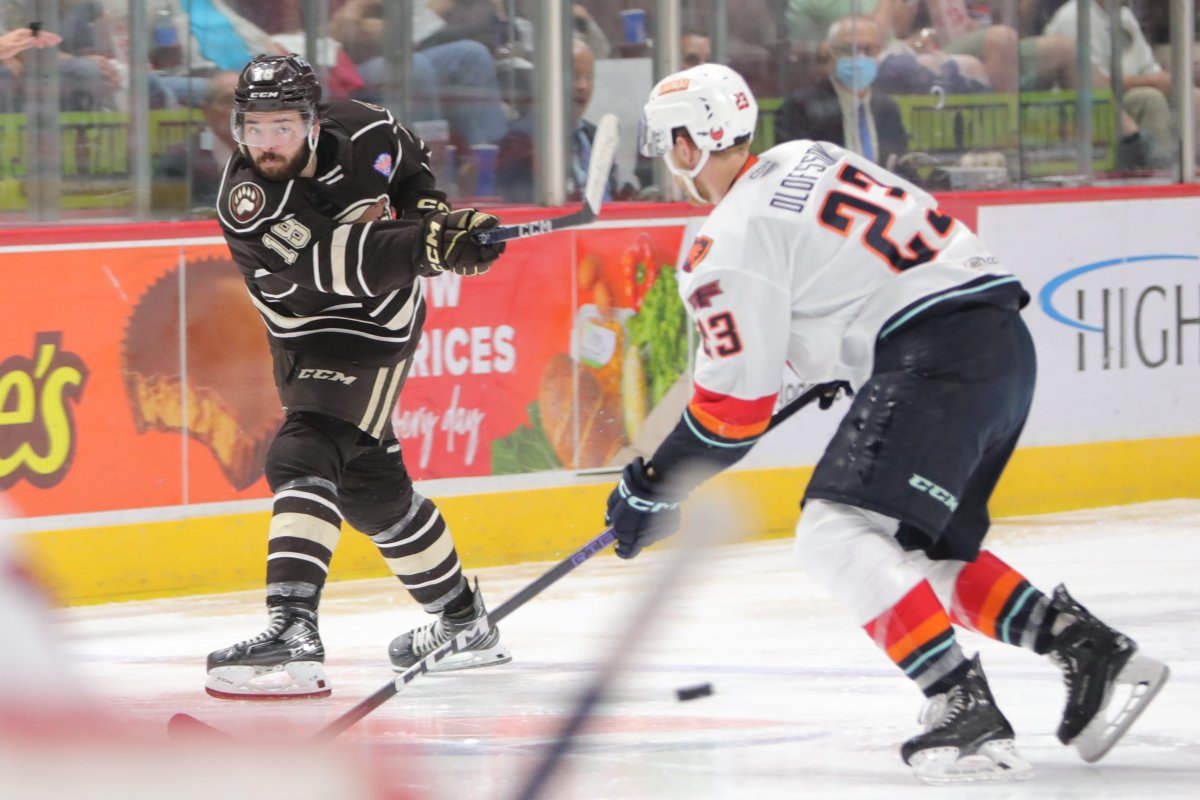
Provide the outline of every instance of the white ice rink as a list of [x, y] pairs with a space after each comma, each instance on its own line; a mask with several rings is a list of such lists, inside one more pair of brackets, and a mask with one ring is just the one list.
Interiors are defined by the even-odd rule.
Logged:
[[[1046, 593], [1062, 580], [1090, 610], [1135, 639], [1144, 652], [1168, 662], [1173, 674], [1163, 692], [1117, 748], [1097, 765], [1087, 765], [1054, 738], [1064, 694], [1059, 671], [1039, 656], [964, 633], [960, 638], [968, 652], [980, 649], [998, 701], [1018, 732], [1018, 745], [1037, 772], [1029, 783], [937, 788], [919, 786], [898, 756], [898, 745], [914, 732], [922, 698], [857, 626], [794, 565], [790, 540], [720, 547], [701, 559], [655, 619], [643, 646], [631, 656], [544, 795], [548, 798], [898, 798], [935, 796], [985, 798], [1196, 798], [1200, 789], [1200, 501], [1181, 500], [997, 522], [988, 544]], [[631, 609], [670, 560], [670, 552], [648, 552], [632, 563], [598, 555], [513, 614], [500, 628], [515, 660], [504, 667], [421, 677], [337, 740], [381, 760], [403, 760], [400, 782], [420, 798], [510, 800], [628, 623]], [[228, 702], [209, 698], [202, 692], [206, 652], [256, 634], [265, 624], [261, 592], [109, 605], [56, 612], [69, 660], [88, 687], [148, 730], [160, 732], [173, 712], [187, 712], [237, 734], [306, 737], [391, 679], [385, 649], [392, 636], [427, 620], [393, 579], [330, 584], [322, 605], [321, 626], [334, 695], [326, 700], [278, 703]], [[547, 570], [547, 563], [478, 571], [492, 607]], [[688, 702], [676, 701], [675, 688], [710, 681], [715, 694]]]

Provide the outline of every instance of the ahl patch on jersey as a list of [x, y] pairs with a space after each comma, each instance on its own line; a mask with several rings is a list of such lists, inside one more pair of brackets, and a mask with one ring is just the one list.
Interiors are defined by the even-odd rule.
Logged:
[[264, 190], [255, 183], [247, 181], [237, 185], [230, 191], [228, 204], [230, 213], [236, 222], [244, 224], [249, 222], [258, 216], [263, 210], [266, 200]]
[[378, 155], [372, 164], [375, 171], [386, 177], [390, 177], [393, 165], [393, 160], [391, 154], [386, 152]]
[[694, 241], [684, 262], [682, 268], [685, 273], [691, 273], [710, 252], [713, 241], [710, 237], [704, 236], [699, 236]]

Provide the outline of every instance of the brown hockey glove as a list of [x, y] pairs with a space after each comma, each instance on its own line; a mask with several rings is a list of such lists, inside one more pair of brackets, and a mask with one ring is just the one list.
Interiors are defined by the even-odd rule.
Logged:
[[418, 263], [422, 275], [433, 276], [449, 271], [466, 276], [480, 275], [487, 272], [491, 265], [505, 250], [505, 242], [483, 245], [478, 243], [471, 234], [475, 231], [495, 227], [500, 222], [496, 216], [470, 208], [463, 208], [448, 212], [437, 212], [427, 215], [422, 222], [422, 233]]

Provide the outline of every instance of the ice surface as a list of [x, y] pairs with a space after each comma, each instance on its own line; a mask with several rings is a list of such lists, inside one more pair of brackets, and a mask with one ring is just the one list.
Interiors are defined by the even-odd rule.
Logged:
[[[1160, 696], [1106, 760], [1089, 766], [1054, 738], [1064, 695], [1059, 672], [1040, 656], [963, 633], [966, 651], [981, 650], [996, 697], [1017, 730], [1019, 747], [1037, 771], [1028, 783], [948, 789], [919, 786], [898, 756], [898, 745], [914, 732], [922, 697], [794, 562], [790, 540], [724, 546], [703, 554], [655, 618], [642, 647], [629, 658], [543, 796], [557, 798], [888, 798], [969, 795], [973, 798], [1192, 798], [1200, 792], [1200, 501], [1179, 500], [997, 522], [988, 545], [1047, 593], [1060, 580], [1099, 617], [1133, 637], [1145, 653], [1169, 662], [1173, 675]], [[393, 779], [420, 798], [512, 798], [628, 624], [630, 613], [658, 579], [672, 552], [658, 548], [629, 563], [597, 556], [516, 612], [500, 627], [515, 661], [497, 668], [421, 677], [337, 740], [381, 763], [405, 765]], [[86, 687], [147, 731], [161, 731], [171, 713], [184, 711], [242, 736], [306, 737], [390, 680], [386, 649], [391, 637], [425, 620], [419, 609], [391, 579], [330, 584], [323, 601], [321, 623], [333, 696], [325, 700], [268, 704], [213, 700], [202, 693], [206, 652], [257, 633], [265, 623], [260, 591], [71, 609], [54, 614], [69, 661]], [[492, 608], [546, 570], [545, 563], [478, 571]], [[714, 695], [679, 703], [676, 688], [712, 682]]]

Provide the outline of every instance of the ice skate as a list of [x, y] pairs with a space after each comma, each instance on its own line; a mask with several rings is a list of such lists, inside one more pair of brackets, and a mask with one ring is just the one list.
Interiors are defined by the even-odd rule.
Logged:
[[403, 672], [459, 633], [481, 624], [477, 633], [469, 637], [465, 646], [441, 659], [429, 668], [428, 672], [442, 672], [498, 665], [511, 662], [511, 653], [500, 644], [499, 629], [490, 626], [481, 593], [476, 583], [473, 605], [465, 619], [455, 620], [443, 613], [433, 622], [396, 637], [389, 646], [389, 656], [395, 672]]
[[[1059, 612], [1075, 619], [1051, 641], [1048, 656], [1063, 671], [1067, 692], [1067, 700], [1057, 735], [1061, 743], [1074, 745], [1084, 760], [1090, 762], [1098, 761], [1115, 745], [1158, 692], [1167, 679], [1169, 671], [1165, 664], [1137, 653], [1136, 643], [1126, 636], [1106, 626], [1072, 598], [1062, 584], [1054, 589], [1052, 605]], [[1115, 708], [1114, 714], [1107, 713], [1110, 706]], [[1112, 703], [1118, 694], [1121, 701]]]
[[323, 669], [324, 651], [317, 626], [317, 612], [308, 606], [286, 604], [269, 607], [270, 619], [267, 629], [257, 636], [227, 648], [210, 653], [208, 657], [206, 690], [209, 695], [222, 699], [304, 699], [330, 696], [331, 688]]
[[947, 692], [928, 699], [918, 719], [925, 727], [925, 732], [905, 742], [901, 749], [903, 760], [911, 766], [916, 779], [929, 784], [949, 784], [1021, 780], [1032, 776], [1032, 767], [1016, 752], [1013, 729], [996, 705], [977, 655], [962, 681]]

